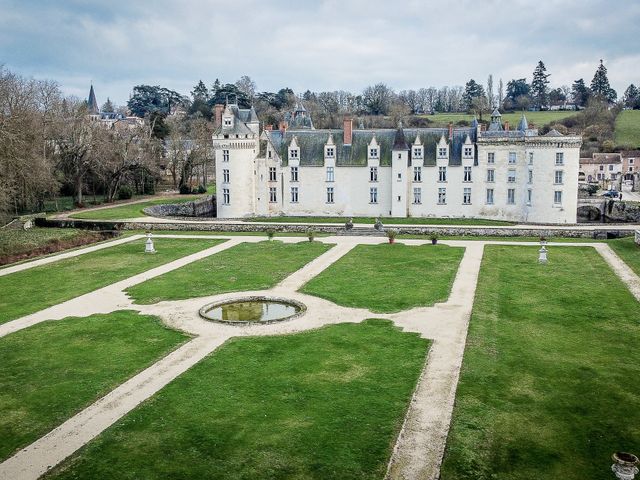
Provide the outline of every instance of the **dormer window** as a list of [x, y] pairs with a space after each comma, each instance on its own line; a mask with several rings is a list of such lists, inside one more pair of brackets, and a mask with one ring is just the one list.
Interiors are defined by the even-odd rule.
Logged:
[[446, 158], [447, 156], [447, 148], [445, 147], [439, 147], [438, 150], [438, 154], [439, 158]]
[[232, 125], [232, 119], [229, 117], [225, 117], [223, 121], [224, 125], [224, 126], [229, 127]]
[[335, 151], [334, 147], [326, 147], [326, 157], [329, 158], [334, 158], [335, 152]]
[[378, 156], [378, 148], [370, 148], [370, 157], [373, 158], [377, 158]]
[[291, 149], [289, 152], [289, 158], [293, 159], [297, 159], [298, 157], [298, 149]]
[[473, 156], [473, 147], [469, 146], [465, 146], [464, 149], [464, 156], [468, 158]]
[[422, 148], [420, 147], [414, 147], [413, 150], [413, 157], [417, 159], [423, 158], [422, 157]]

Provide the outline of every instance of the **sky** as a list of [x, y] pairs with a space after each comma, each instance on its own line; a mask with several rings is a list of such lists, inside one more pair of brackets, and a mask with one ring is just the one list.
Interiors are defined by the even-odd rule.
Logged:
[[0, 0], [0, 64], [23, 76], [56, 80], [66, 94], [86, 98], [92, 81], [100, 104], [110, 97], [118, 106], [126, 102], [135, 84], [161, 85], [187, 95], [201, 78], [209, 87], [217, 77], [224, 83], [232, 83], [245, 74], [256, 82], [258, 91], [276, 91], [286, 86], [297, 92], [335, 90], [362, 91], [365, 87], [382, 81], [396, 90], [448, 85], [463, 85], [471, 78], [484, 85], [491, 73], [497, 89], [498, 79], [530, 78], [539, 59], [545, 62], [552, 88], [567, 85], [582, 77], [588, 86], [599, 63], [603, 58], [612, 85], [621, 97], [629, 83], [640, 85], [640, 0], [441, 0], [437, 1], [373, 0], [181, 0], [82, 0]]

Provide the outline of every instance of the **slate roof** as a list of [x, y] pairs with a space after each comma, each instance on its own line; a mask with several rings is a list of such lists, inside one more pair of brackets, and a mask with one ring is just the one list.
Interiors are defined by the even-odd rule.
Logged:
[[523, 113], [518, 125], [518, 130], [523, 131], [529, 130], [528, 129], [528, 122], [524, 114], [525, 113]]
[[[391, 166], [392, 152], [397, 133], [397, 129], [356, 129], [352, 131], [352, 145], [344, 145], [343, 141], [344, 137], [342, 129], [312, 130], [290, 130], [283, 133], [279, 130], [265, 131], [270, 141], [285, 165], [288, 161], [288, 147], [295, 135], [300, 151], [300, 164], [304, 166], [322, 166], [324, 162], [324, 146], [331, 134], [336, 145], [336, 165], [343, 166], [367, 166], [368, 147], [374, 135], [379, 146], [380, 165]], [[403, 128], [402, 133], [411, 159], [411, 152], [410, 147], [418, 134], [424, 147], [424, 166], [435, 166], [437, 145], [442, 136], [448, 137], [448, 128]], [[473, 142], [475, 138], [475, 129], [465, 127], [454, 129], [452, 142], [450, 141], [450, 154], [449, 165], [458, 166], [462, 164], [462, 147], [468, 134]]]
[[90, 86], [90, 91], [88, 100], [88, 104], [89, 112], [93, 114], [97, 114], [99, 113], [99, 109], [96, 98], [94, 90], [93, 85]]
[[618, 153], [593, 153], [593, 157], [588, 157], [580, 158], [579, 163], [582, 164], [616, 164], [621, 163], [621, 155]]
[[222, 124], [214, 130], [213, 134], [216, 135], [224, 134], [241, 135], [253, 135], [253, 132], [245, 125], [248, 123], [258, 122], [258, 118], [254, 108], [246, 109], [240, 109], [237, 105], [233, 104], [226, 107], [234, 114], [235, 119], [231, 127], [226, 127]]

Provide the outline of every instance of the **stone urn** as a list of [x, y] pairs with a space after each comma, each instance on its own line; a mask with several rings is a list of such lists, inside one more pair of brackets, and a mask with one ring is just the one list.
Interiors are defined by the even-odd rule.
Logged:
[[615, 452], [612, 456], [614, 463], [611, 467], [611, 469], [619, 480], [633, 480], [635, 476], [639, 471], [637, 466], [639, 461], [638, 457], [630, 453], [624, 452]]

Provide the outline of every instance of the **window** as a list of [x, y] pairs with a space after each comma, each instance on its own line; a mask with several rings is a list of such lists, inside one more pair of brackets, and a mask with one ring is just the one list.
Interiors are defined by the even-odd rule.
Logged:
[[329, 182], [333, 182], [334, 180], [334, 167], [327, 167], [326, 170], [326, 181]]
[[326, 194], [327, 192], [327, 198], [326, 203], [334, 203], [334, 188], [332, 187], [327, 187]]
[[271, 159], [272, 157], [272, 151], [270, 150], [268, 150], [268, 158]]
[[614, 166], [610, 164], [608, 167], [609, 171], [613, 171]]
[[533, 152], [529, 152], [529, 165], [533, 165], [534, 154]]
[[531, 184], [533, 183], [533, 170], [529, 169], [528, 172], [528, 183]]
[[370, 148], [369, 153], [370, 157], [373, 158], [377, 158], [378, 156], [378, 149], [376, 148]]
[[223, 183], [229, 183], [230, 179], [229, 169], [223, 169]]
[[508, 189], [507, 192], [507, 204], [513, 205], [514, 203], [515, 205], [515, 189]]
[[507, 179], [508, 183], [514, 183], [516, 180], [516, 170], [514, 169], [509, 169], [508, 172]]
[[491, 188], [486, 190], [486, 203], [490, 205], [492, 205], [494, 202], [494, 189]]
[[293, 159], [297, 159], [298, 157], [298, 150], [296, 149], [291, 149], [289, 153], [289, 158]]
[[633, 172], [633, 167], [629, 166], [631, 167], [628, 167], [628, 171], [631, 172]]
[[632, 158], [629, 159], [629, 164], [633, 164], [634, 163], [634, 159]]
[[378, 180], [378, 168], [376, 167], [370, 167], [370, 182], [377, 182]]
[[401, 181], [402, 179], [402, 173], [399, 172], [397, 175], [397, 181]]
[[473, 148], [468, 146], [465, 146], [464, 149], [464, 156], [467, 157], [471, 157], [473, 154]]
[[413, 203], [416, 204], [421, 204], [421, 188], [419, 187], [414, 187], [413, 190]]
[[487, 163], [490, 164], [494, 164], [495, 162], [495, 153], [493, 152], [488, 152], [487, 155]]
[[370, 203], [374, 204], [378, 203], [378, 198], [377, 194], [378, 192], [377, 187], [371, 187], [370, 190]]
[[276, 181], [277, 179], [276, 167], [269, 167], [269, 181]]
[[600, 165], [599, 168], [600, 171], [604, 171], [604, 166], [602, 165]]
[[438, 204], [446, 204], [446, 188], [439, 188], [438, 191]]
[[445, 147], [440, 147], [438, 150], [438, 155], [440, 158], [447, 157], [447, 148]]
[[296, 186], [292, 187], [291, 188], [291, 203], [298, 203], [298, 187]]
[[421, 176], [421, 167], [417, 166], [413, 168], [413, 181], [416, 182], [420, 182], [422, 181]]
[[555, 179], [554, 183], [557, 184], [562, 184], [563, 182], [563, 172], [562, 170], [558, 170], [556, 171], [555, 172]]
[[225, 205], [229, 205], [230, 203], [230, 190], [227, 188], [223, 188], [223, 204]]
[[422, 148], [418, 147], [414, 147], [413, 152], [413, 156], [418, 159], [422, 158]]
[[511, 164], [515, 164], [516, 162], [516, 152], [509, 152], [508, 157], [508, 163]]
[[464, 205], [468, 205], [471, 204], [471, 188], [464, 188], [463, 191], [463, 203]]
[[495, 180], [495, 170], [493, 169], [488, 169], [487, 172], [487, 182], [494, 182]]
[[298, 167], [296, 166], [292, 167], [291, 168], [291, 181], [294, 182], [298, 182]]
[[554, 204], [561, 204], [562, 202], [562, 191], [554, 191]]
[[555, 165], [563, 165], [564, 163], [564, 156], [563, 152], [557, 152], [555, 158]]
[[447, 170], [446, 172], [446, 167], [442, 166], [440, 167], [439, 168], [439, 182], [446, 182], [447, 174], [446, 176]]
[[464, 169], [464, 174], [463, 181], [466, 182], [471, 182], [472, 180], [472, 171], [470, 166], [465, 166]]
[[333, 158], [335, 154], [335, 151], [334, 147], [327, 147], [326, 150], [326, 157], [329, 158]]
[[232, 122], [231, 118], [229, 117], [225, 117], [224, 120], [224, 126], [231, 126]]
[[531, 206], [530, 205], [532, 204], [532, 191], [533, 190], [529, 189], [527, 191], [527, 205]]
[[222, 151], [223, 155], [223, 162], [228, 162], [229, 160], [229, 150], [224, 150]]
[[276, 187], [270, 187], [269, 190], [269, 200], [272, 204], [273, 203], [277, 201], [277, 191]]

